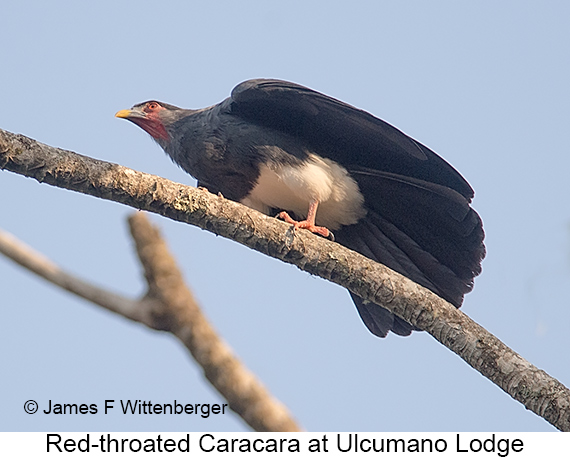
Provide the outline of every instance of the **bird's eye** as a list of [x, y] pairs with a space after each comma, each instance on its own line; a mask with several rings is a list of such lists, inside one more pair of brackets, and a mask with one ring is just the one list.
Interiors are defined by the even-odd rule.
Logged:
[[147, 107], [150, 110], [154, 110], [158, 108], [159, 106], [159, 104], [155, 102], [152, 102], [148, 104]]

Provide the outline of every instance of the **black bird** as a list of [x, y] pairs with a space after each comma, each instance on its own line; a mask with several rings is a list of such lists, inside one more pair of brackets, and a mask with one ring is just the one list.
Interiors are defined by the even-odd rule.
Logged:
[[[231, 96], [218, 104], [204, 109], [190, 110], [156, 101], [141, 102], [129, 110], [121, 110], [115, 115], [133, 122], [149, 133], [175, 162], [198, 180], [198, 185], [267, 214], [278, 214], [287, 221], [327, 237], [332, 229], [338, 242], [400, 273], [437, 294], [457, 307], [461, 306], [464, 294], [472, 290], [474, 277], [481, 272], [481, 262], [485, 255], [484, 234], [480, 217], [469, 205], [475, 192], [454, 168], [431, 150], [387, 123], [362, 110], [300, 85], [280, 80], [258, 79], [243, 82], [233, 89]], [[370, 304], [351, 293], [361, 318], [373, 334], [383, 338], [390, 330], [401, 336], [409, 335], [414, 327], [380, 307]], [[305, 219], [296, 223], [293, 217]]]

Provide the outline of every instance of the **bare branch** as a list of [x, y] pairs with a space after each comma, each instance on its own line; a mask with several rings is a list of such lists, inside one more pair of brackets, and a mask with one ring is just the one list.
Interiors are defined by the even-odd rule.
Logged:
[[270, 431], [274, 432], [301, 431], [285, 407], [270, 395], [254, 375], [233, 355], [231, 350], [218, 336], [201, 311], [191, 292], [184, 283], [182, 276], [157, 230], [152, 227], [142, 212], [130, 217], [131, 231], [136, 242], [138, 254], [144, 267], [150, 292], [140, 300], [132, 300], [91, 284], [67, 272], [8, 233], [0, 230], [0, 252], [17, 263], [48, 281], [93, 303], [132, 320], [145, 324], [152, 329], [170, 331], [185, 345], [204, 372], [205, 376], [228, 402], [229, 407], [256, 431]]
[[192, 293], [186, 285], [173, 257], [169, 252], [157, 229], [151, 226], [144, 213], [138, 213], [129, 218], [130, 227], [149, 287], [148, 295], [162, 305], [161, 314], [154, 317], [162, 323], [164, 329], [170, 331], [180, 339], [203, 369], [206, 377], [228, 401], [230, 408], [237, 413], [256, 431], [301, 431], [283, 405], [272, 398], [252, 373], [245, 369], [229, 348], [218, 336], [201, 311]]
[[95, 160], [63, 150], [47, 146], [25, 137], [0, 130], [0, 167], [61, 187], [116, 201], [197, 226], [239, 242], [253, 249], [297, 266], [301, 269], [334, 282], [379, 305], [430, 334], [514, 398], [561, 430], [570, 431], [570, 391], [558, 381], [532, 365], [454, 307], [426, 289], [385, 267], [339, 245], [302, 231], [293, 232], [287, 224], [267, 217], [242, 205], [154, 176], [131, 170], [121, 166]]
[[140, 302], [119, 295], [93, 285], [75, 276], [64, 271], [51, 261], [29, 247], [7, 232], [0, 230], [0, 252], [20, 265], [52, 283], [74, 294], [111, 311], [134, 321], [145, 323], [145, 317], [141, 310]]

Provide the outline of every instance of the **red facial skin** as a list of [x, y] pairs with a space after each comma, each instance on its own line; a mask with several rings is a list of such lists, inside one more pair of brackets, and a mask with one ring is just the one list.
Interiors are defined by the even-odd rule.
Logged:
[[164, 110], [166, 109], [156, 102], [148, 102], [142, 108], [142, 112], [145, 113], [145, 117], [133, 117], [129, 119], [147, 132], [155, 139], [167, 141], [169, 140], [169, 136], [160, 118], [160, 111]]

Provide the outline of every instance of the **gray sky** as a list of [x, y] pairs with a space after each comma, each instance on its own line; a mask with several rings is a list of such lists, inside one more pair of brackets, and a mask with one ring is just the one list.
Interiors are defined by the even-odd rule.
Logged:
[[[57, 146], [192, 185], [195, 181], [176, 167], [141, 129], [112, 117], [116, 111], [151, 98], [193, 109], [220, 102], [238, 82], [255, 77], [275, 77], [306, 85], [373, 113], [435, 150], [461, 172], [476, 190], [474, 205], [484, 221], [488, 254], [473, 292], [467, 296], [462, 310], [531, 362], [570, 386], [568, 284], [570, 277], [570, 229], [568, 132], [570, 9], [567, 2], [491, 1], [313, 1], [242, 1], [197, 2], [98, 1], [11, 2], [2, 7], [0, 93], [0, 127]], [[377, 339], [364, 328], [346, 290], [196, 228], [154, 216], [209, 318], [241, 358], [309, 431], [548, 431], [554, 428], [512, 399], [427, 334]], [[0, 413], [1, 431], [151, 431], [246, 430], [235, 415], [212, 417], [93, 415], [78, 416], [28, 415], [23, 410], [24, 401], [34, 398], [43, 410], [48, 402], [102, 404], [105, 399], [195, 403], [223, 403], [175, 339], [120, 318], [66, 294], [0, 257], [0, 338], [4, 396]], [[133, 297], [145, 290], [124, 219], [133, 209], [45, 185], [2, 170], [0, 174], [0, 226], [76, 274]]]

